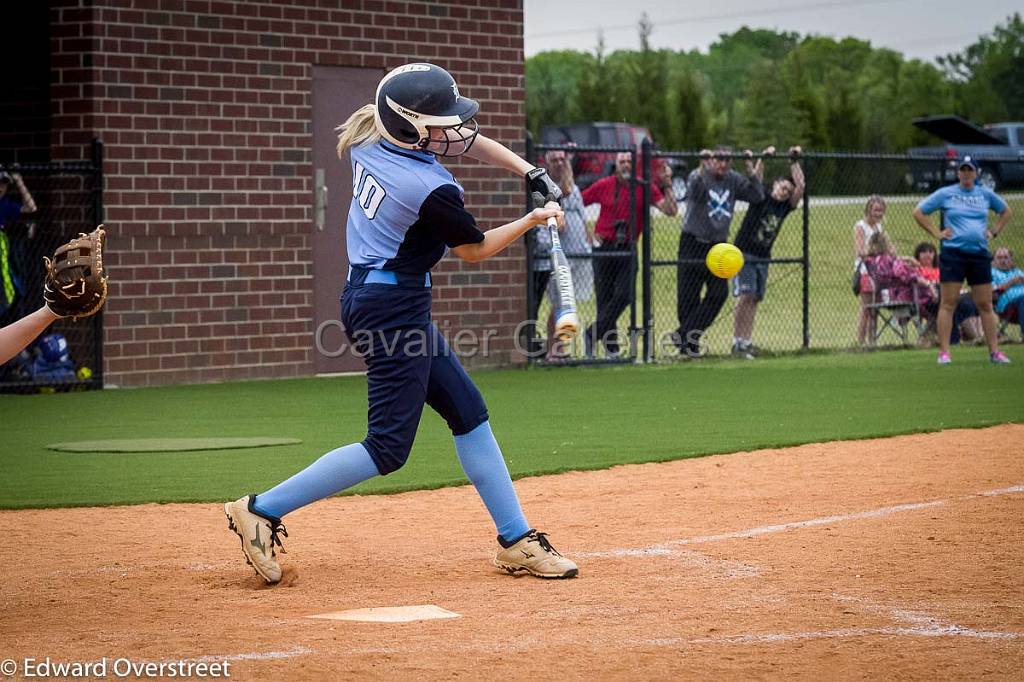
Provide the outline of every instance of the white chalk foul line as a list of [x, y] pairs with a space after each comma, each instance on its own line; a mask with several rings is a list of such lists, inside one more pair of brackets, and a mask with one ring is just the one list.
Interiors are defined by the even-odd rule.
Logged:
[[925, 612], [875, 603], [858, 597], [833, 593], [832, 596], [835, 600], [846, 603], [855, 603], [867, 611], [887, 616], [898, 623], [908, 624], [912, 627], [897, 628], [901, 634], [909, 633], [924, 636], [961, 636], [982, 639], [1015, 639], [1021, 637], [1024, 633], [989, 631], [981, 631], [953, 624]]
[[1022, 633], [990, 631], [979, 631], [952, 625], [938, 627], [889, 627], [867, 628], [848, 628], [818, 631], [746, 634], [716, 638], [706, 638], [694, 639], [678, 642], [688, 644], [742, 644], [787, 642], [803, 640], [851, 638], [878, 635], [891, 635], [925, 637], [943, 637], [954, 636], [992, 640], [1008, 640], [1021, 638]]
[[666, 542], [665, 545], [679, 545], [700, 544], [724, 540], [754, 537], [762, 535], [798, 529], [862, 519], [882, 517], [901, 512], [917, 510], [945, 505], [948, 500], [898, 505], [850, 514], [827, 516], [801, 521], [763, 526], [729, 533], [696, 537]]
[[[980, 496], [991, 497], [1015, 493], [1020, 493], [1024, 492], [1024, 485], [1017, 485], [1010, 487], [977, 493], [976, 496]], [[971, 496], [965, 496], [966, 498]]]
[[672, 540], [657, 545], [641, 548], [628, 548], [589, 552], [574, 552], [574, 556], [585, 558], [673, 556], [679, 555], [670, 547], [710, 543], [718, 541], [747, 538], [786, 531], [873, 518], [879, 518], [899, 513], [943, 506], [953, 501], [970, 499], [976, 497], [994, 497], [1009, 494], [1024, 493], [1024, 485], [1013, 486], [965, 495], [959, 497], [926, 502], [901, 504], [853, 513], [832, 515], [805, 520], [757, 527], [725, 533]]

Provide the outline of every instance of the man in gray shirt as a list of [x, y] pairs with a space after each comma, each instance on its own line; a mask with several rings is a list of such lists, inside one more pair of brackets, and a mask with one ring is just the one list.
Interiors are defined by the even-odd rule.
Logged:
[[[677, 275], [677, 311], [679, 326], [675, 342], [680, 351], [691, 357], [702, 355], [701, 340], [705, 331], [713, 322], [728, 296], [728, 282], [715, 276], [705, 266], [706, 255], [714, 244], [727, 241], [736, 201], [759, 202], [764, 198], [762, 183], [754, 172], [753, 155], [749, 149], [744, 152], [747, 169], [746, 176], [730, 169], [732, 154], [727, 148], [719, 147], [713, 152], [702, 150], [701, 165], [690, 174], [687, 182], [686, 211], [679, 243], [678, 258], [680, 262]], [[706, 291], [702, 300], [701, 295], [706, 286]]]

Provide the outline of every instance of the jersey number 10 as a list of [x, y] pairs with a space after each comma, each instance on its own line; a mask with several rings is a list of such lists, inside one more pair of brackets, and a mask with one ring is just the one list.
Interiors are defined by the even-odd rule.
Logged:
[[369, 220], [373, 220], [382, 202], [386, 196], [384, 188], [371, 174], [367, 173], [361, 163], [356, 162], [354, 171], [353, 190], [353, 196], [357, 198], [357, 202]]

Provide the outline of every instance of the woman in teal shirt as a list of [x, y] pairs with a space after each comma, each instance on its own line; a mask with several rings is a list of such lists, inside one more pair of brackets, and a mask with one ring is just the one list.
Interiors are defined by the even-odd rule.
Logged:
[[[937, 319], [940, 348], [938, 364], [950, 364], [949, 348], [953, 315], [958, 299], [961, 285], [966, 278], [980, 315], [992, 363], [1007, 364], [1011, 361], [999, 350], [997, 336], [998, 320], [993, 310], [991, 268], [992, 258], [987, 242], [1002, 232], [1012, 213], [1005, 201], [989, 189], [976, 184], [978, 167], [970, 156], [963, 156], [958, 167], [958, 184], [941, 188], [919, 203], [913, 212], [913, 217], [922, 228], [941, 243], [940, 264], [940, 306]], [[945, 228], [938, 230], [927, 215], [940, 209], [943, 213]], [[1000, 215], [994, 226], [988, 227], [988, 214], [989, 209]]]

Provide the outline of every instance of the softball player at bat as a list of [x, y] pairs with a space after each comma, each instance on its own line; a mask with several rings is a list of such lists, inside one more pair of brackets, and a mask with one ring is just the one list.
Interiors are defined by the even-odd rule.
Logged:
[[[224, 505], [230, 528], [239, 536], [246, 559], [269, 584], [282, 578], [275, 550], [286, 531], [280, 520], [291, 511], [403, 466], [411, 450], [424, 403], [440, 414], [451, 429], [459, 462], [495, 522], [500, 546], [493, 563], [511, 574], [522, 572], [545, 578], [569, 578], [577, 575], [577, 564], [557, 553], [544, 534], [530, 527], [522, 511], [501, 452], [492, 432], [483, 398], [431, 320], [431, 268], [450, 250], [465, 261], [479, 262], [496, 254], [534, 227], [563, 214], [555, 203], [561, 192], [542, 169], [535, 168], [506, 148], [478, 133], [478, 102], [461, 96], [452, 75], [438, 66], [419, 62], [394, 69], [379, 82], [375, 103], [360, 108], [339, 129], [338, 155], [351, 150], [353, 193], [346, 230], [350, 270], [341, 300], [341, 317], [349, 339], [366, 359], [369, 406], [366, 439], [328, 452], [302, 471], [264, 493], [246, 496]], [[549, 201], [520, 219], [482, 233], [464, 207], [463, 189], [435, 157], [463, 155], [526, 176], [531, 189]]]

